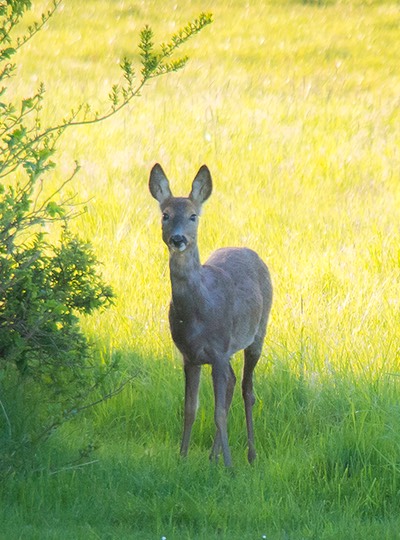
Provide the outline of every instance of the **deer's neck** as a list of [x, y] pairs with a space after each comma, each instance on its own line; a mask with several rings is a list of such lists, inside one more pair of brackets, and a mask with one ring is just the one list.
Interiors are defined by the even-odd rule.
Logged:
[[172, 290], [172, 301], [177, 315], [183, 319], [189, 316], [194, 310], [199, 308], [202, 304], [201, 291], [201, 272], [202, 268], [197, 247], [181, 253], [171, 253], [170, 258], [170, 275]]

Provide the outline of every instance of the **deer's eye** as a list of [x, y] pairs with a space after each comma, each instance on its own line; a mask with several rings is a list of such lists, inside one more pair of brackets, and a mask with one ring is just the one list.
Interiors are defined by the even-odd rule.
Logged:
[[170, 216], [169, 215], [168, 213], [164, 212], [163, 211], [162, 218], [163, 222], [164, 222], [168, 221]]
[[197, 217], [197, 215], [196, 214], [192, 214], [190, 217], [190, 220], [194, 222], [196, 221]]

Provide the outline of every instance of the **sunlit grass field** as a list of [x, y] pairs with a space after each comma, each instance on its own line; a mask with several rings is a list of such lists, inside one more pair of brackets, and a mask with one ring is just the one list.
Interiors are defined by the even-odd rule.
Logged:
[[[223, 539], [313, 540], [400, 539], [400, 180], [400, 7], [395, 1], [296, 1], [210, 2], [67, 0], [51, 21], [18, 57], [18, 75], [10, 90], [25, 98], [43, 81], [48, 89], [42, 117], [54, 125], [80, 103], [89, 102], [94, 110], [106, 109], [108, 92], [120, 76], [118, 65], [124, 54], [136, 57], [140, 30], [148, 22], [162, 42], [202, 11], [212, 11], [215, 20], [181, 50], [191, 58], [184, 70], [153, 81], [129, 108], [105, 123], [67, 131], [59, 146], [56, 172], [45, 187], [51, 193], [71, 172], [76, 158], [83, 167], [64, 195], [76, 192], [88, 209], [73, 225], [83, 238], [91, 241], [102, 264], [102, 273], [117, 294], [114, 307], [83, 321], [86, 333], [95, 341], [101, 363], [120, 357], [120, 379], [133, 377], [122, 393], [64, 427], [50, 441], [47, 458], [56, 474], [11, 479], [1, 488], [0, 539]], [[255, 428], [258, 459], [252, 468], [246, 461], [245, 421], [241, 397], [237, 388], [230, 416], [229, 433], [235, 467], [233, 475], [207, 461], [213, 435], [213, 400], [209, 369], [205, 366], [198, 416], [187, 461], [178, 459], [184, 384], [180, 358], [171, 342], [167, 318], [170, 291], [167, 252], [161, 240], [158, 208], [147, 189], [149, 170], [158, 161], [169, 176], [175, 194], [186, 195], [197, 170], [205, 162], [213, 175], [214, 193], [203, 209], [199, 243], [203, 261], [216, 247], [236, 245], [254, 248], [269, 265], [274, 285], [274, 302], [264, 351], [256, 372]], [[61, 470], [73, 449], [92, 443], [98, 446], [91, 465]], [[239, 376], [242, 364], [240, 354], [232, 363]], [[39, 14], [46, 4], [38, 1], [34, 9]]]

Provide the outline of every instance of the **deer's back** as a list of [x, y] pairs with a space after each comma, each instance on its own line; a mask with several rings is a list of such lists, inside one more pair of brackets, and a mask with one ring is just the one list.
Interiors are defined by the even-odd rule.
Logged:
[[264, 303], [269, 307], [272, 300], [272, 288], [270, 274], [267, 266], [255, 251], [248, 248], [222, 248], [215, 251], [206, 262], [204, 266], [208, 266], [220, 268], [232, 281], [234, 285], [236, 296], [240, 299], [245, 295], [251, 298], [256, 294], [260, 294]]

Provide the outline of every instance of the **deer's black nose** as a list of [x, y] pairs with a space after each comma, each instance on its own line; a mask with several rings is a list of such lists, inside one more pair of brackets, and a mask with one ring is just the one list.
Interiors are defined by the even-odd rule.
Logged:
[[187, 239], [185, 236], [181, 235], [174, 235], [170, 237], [169, 244], [172, 247], [180, 251], [183, 251], [186, 247], [188, 243]]

